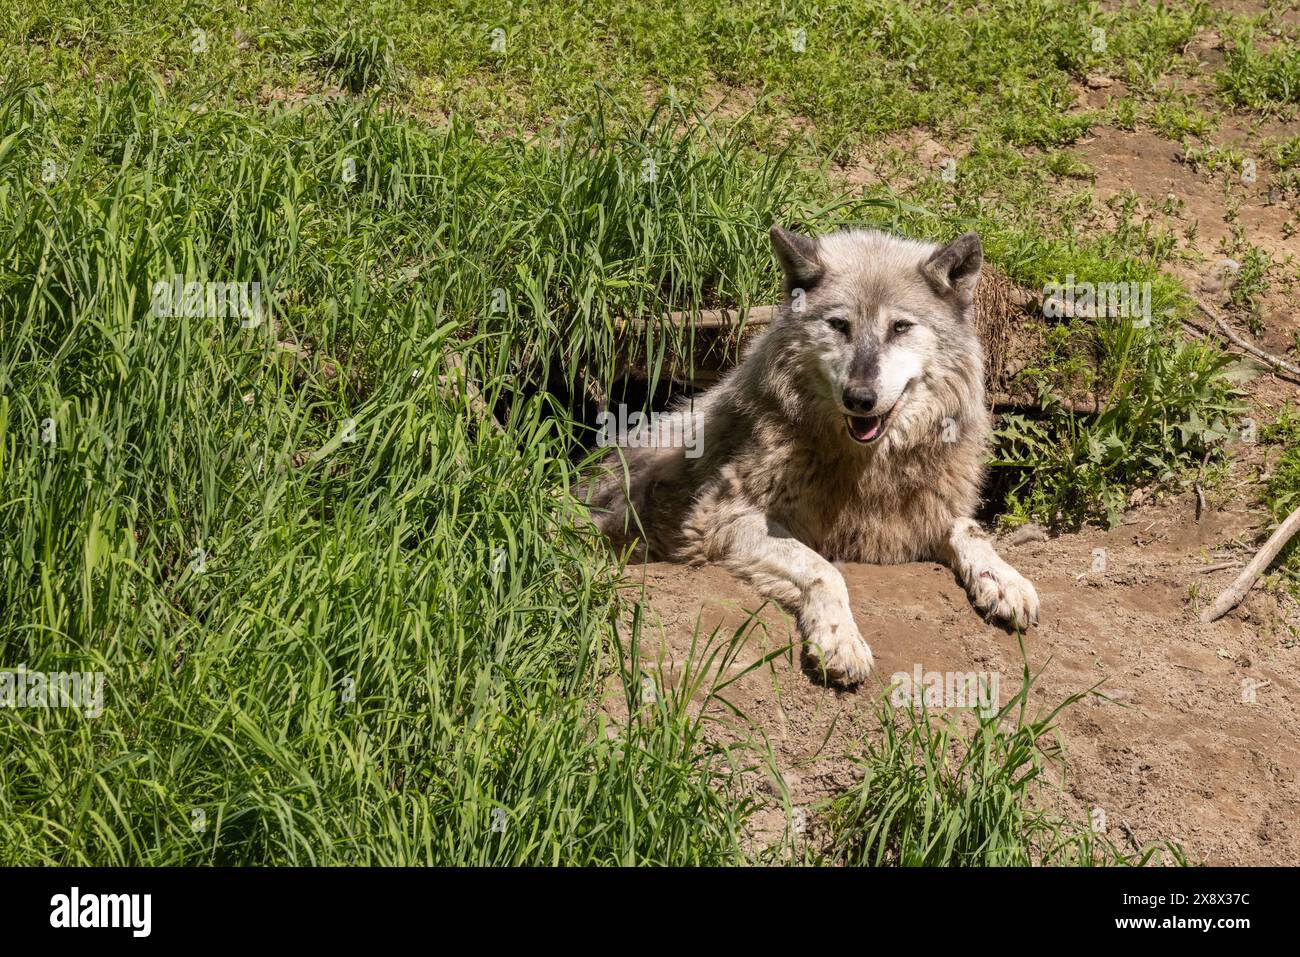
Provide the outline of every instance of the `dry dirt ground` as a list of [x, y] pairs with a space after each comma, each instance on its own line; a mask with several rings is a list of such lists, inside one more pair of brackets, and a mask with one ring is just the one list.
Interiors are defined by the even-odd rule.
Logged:
[[[1030, 699], [1045, 713], [1068, 696], [1101, 684], [1100, 692], [1064, 711], [1059, 722], [1068, 770], [1042, 799], [1076, 821], [1088, 821], [1100, 807], [1117, 843], [1169, 840], [1182, 845], [1191, 859], [1223, 864], [1300, 863], [1300, 695], [1300, 661], [1293, 610], [1257, 590], [1238, 611], [1211, 625], [1198, 623], [1192, 593], [1212, 597], [1238, 569], [1204, 573], [1199, 570], [1244, 555], [1260, 529], [1261, 515], [1230, 504], [1194, 519], [1195, 499], [1189, 495], [1130, 513], [1124, 525], [1015, 546], [1002, 542], [1002, 554], [1035, 582], [1043, 604], [1042, 622], [1025, 636], [1029, 665], [1039, 676]], [[843, 565], [856, 619], [875, 654], [879, 681], [848, 691], [824, 687], [803, 670], [797, 651], [751, 672], [725, 690], [726, 698], [767, 734], [794, 805], [808, 806], [842, 791], [859, 779], [854, 760], [876, 723], [876, 702], [896, 671], [999, 673], [1003, 703], [1018, 688], [1024, 661], [1016, 635], [981, 620], [949, 570], [935, 563], [897, 566]], [[629, 582], [644, 583], [650, 612], [640, 651], [647, 668], [662, 667], [665, 683], [681, 674], [697, 633], [731, 635], [760, 610], [732, 673], [796, 639], [789, 617], [720, 569], [652, 564], [628, 568]]]
[[[1182, 845], [1190, 860], [1216, 864], [1299, 864], [1300, 849], [1300, 613], [1294, 600], [1257, 586], [1242, 605], [1215, 624], [1200, 624], [1196, 615], [1240, 569], [1206, 567], [1247, 560], [1270, 529], [1256, 483], [1270, 453], [1259, 447], [1236, 451], [1228, 480], [1211, 492], [1200, 519], [1191, 493], [1134, 508], [1115, 530], [1093, 528], [1021, 545], [1000, 542], [1003, 555], [1035, 582], [1042, 600], [1042, 620], [1025, 641], [1030, 667], [1042, 672], [1032, 696], [1042, 711], [1100, 683], [1102, 692], [1065, 710], [1059, 721], [1067, 770], [1041, 799], [1078, 822], [1100, 808], [1117, 845], [1168, 840]], [[855, 784], [862, 737], [874, 729], [876, 703], [894, 672], [998, 672], [1003, 702], [1019, 685], [1023, 661], [1016, 636], [981, 620], [946, 567], [928, 563], [889, 567], [843, 565], [859, 627], [875, 652], [878, 681], [852, 691], [825, 688], [801, 669], [797, 651], [747, 675], [725, 693], [767, 735], [794, 805], [810, 806]], [[1096, 173], [1092, 182], [1061, 187], [1095, 190], [1098, 229], [1107, 227], [1107, 199], [1132, 190], [1145, 214], [1181, 238], [1170, 271], [1210, 302], [1223, 303], [1227, 293], [1200, 282], [1230, 251], [1235, 231], [1280, 262], [1251, 335], [1238, 314], [1232, 322], [1268, 350], [1296, 361], [1296, 257], [1297, 193], [1272, 190], [1266, 165], [1254, 184], [1186, 162], [1183, 146], [1152, 131], [1097, 128], [1073, 150]], [[650, 613], [641, 651], [649, 666], [659, 660], [670, 682], [689, 655], [693, 634], [738, 630], [760, 608], [740, 665], [795, 640], [788, 617], [719, 569], [652, 564], [627, 569], [629, 585], [643, 586]], [[1248, 384], [1249, 401], [1260, 424], [1272, 421], [1280, 403], [1300, 401], [1300, 386], [1265, 374]], [[1296, 123], [1254, 128], [1228, 115], [1211, 139], [1226, 144], [1268, 142], [1300, 132]], [[960, 150], [919, 133], [909, 141], [921, 163]], [[1199, 38], [1212, 65], [1217, 37]]]

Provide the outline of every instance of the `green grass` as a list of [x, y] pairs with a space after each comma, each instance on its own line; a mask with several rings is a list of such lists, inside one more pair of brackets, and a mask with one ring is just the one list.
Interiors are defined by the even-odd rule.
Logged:
[[1260, 308], [1260, 297], [1268, 291], [1271, 285], [1268, 275], [1273, 264], [1271, 256], [1264, 250], [1252, 245], [1247, 247], [1241, 259], [1240, 267], [1230, 292], [1230, 300], [1232, 304], [1248, 313], [1247, 321], [1253, 333], [1258, 334], [1261, 330]]
[[[977, 4], [855, 2], [737, 7], [699, 0], [661, 10], [615, 4], [471, 5], [214, 3], [205, 7], [24, 0], [0, 13], [0, 536], [0, 666], [106, 673], [105, 714], [0, 710], [0, 840], [2, 863], [595, 863], [728, 864], [751, 859], [740, 777], [764, 758], [754, 741], [723, 749], [688, 698], [726, 692], [713, 678], [740, 636], [706, 642], [692, 683], [646, 708], [616, 625], [638, 615], [605, 548], [585, 531], [570, 495], [591, 438], [575, 415], [585, 383], [611, 384], [621, 321], [693, 307], [774, 301], [779, 288], [765, 232], [774, 219], [818, 232], [857, 223], [942, 239], [978, 227], [990, 260], [1031, 288], [1066, 277], [1157, 282], [1157, 310], [1187, 308], [1184, 296], [1159, 274], [1172, 243], [1124, 206], [1110, 231], [1088, 229], [1087, 179], [1067, 149], [1105, 116], [1070, 109], [1071, 84], [1096, 71], [1123, 79], [1145, 105], [1186, 39], [1213, 19], [1201, 4], [1103, 11], [1057, 0]], [[1152, 331], [1109, 322], [1096, 328], [1097, 389], [1116, 397], [1099, 419], [1069, 415], [1053, 399], [1080, 371], [1066, 342], [1026, 374], [1043, 395], [1043, 415], [1005, 420], [996, 461], [1013, 512], [1067, 522], [1115, 517], [1126, 492], [1198, 464], [1230, 402], [1219, 353], [1198, 344], [1171, 346], [1166, 317]], [[955, 183], [913, 166], [901, 195], [884, 182], [845, 187], [842, 164], [913, 128], [966, 144]], [[267, 315], [249, 329], [234, 318], [151, 315], [151, 288], [177, 274], [187, 281], [259, 282]], [[886, 733], [870, 779], [912, 785], [917, 751], [948, 733], [927, 719]], [[669, 350], [690, 354], [690, 335], [651, 324], [643, 344], [654, 367]], [[987, 730], [980, 754], [1022, 755], [1024, 731]], [[1000, 807], [1029, 795], [992, 773], [976, 789]], [[1008, 807], [993, 858], [1019, 859], [1039, 837], [1016, 843]], [[613, 695], [633, 717], [614, 728], [598, 707]], [[439, 380], [478, 382], [485, 404]], [[724, 88], [745, 108], [708, 112]], [[790, 30], [806, 29], [807, 50], [792, 50]]]
[[1069, 697], [1048, 714], [1029, 716], [1029, 693], [1036, 679], [1025, 666], [1020, 687], [1001, 708], [934, 714], [919, 700], [916, 707], [891, 708], [886, 698], [879, 707], [882, 738], [866, 743], [861, 782], [831, 803], [826, 816], [831, 860], [853, 866], [935, 866], [1146, 865], [1168, 856], [1174, 863], [1184, 863], [1181, 849], [1172, 845], [1146, 847], [1134, 853], [1125, 852], [1108, 837], [1101, 815], [1084, 823], [1071, 822], [1036, 805], [1054, 786], [1045, 782], [1050, 770], [1063, 768], [1053, 742], [1056, 716], [1097, 689]]
[[[618, 189], [618, 164], [475, 140], [463, 129], [431, 134], [360, 105], [254, 117], [228, 110], [193, 113], [143, 79], [112, 88], [88, 121], [83, 149], [65, 154], [37, 98], [18, 91], [0, 105], [9, 135], [0, 154], [3, 359], [0, 363], [0, 523], [14, 548], [4, 551], [3, 662], [36, 670], [94, 669], [108, 674], [104, 715], [92, 720], [64, 711], [3, 712], [4, 752], [23, 756], [0, 769], [0, 844], [5, 862], [106, 863], [721, 863], [737, 859], [744, 804], [721, 800], [716, 768], [680, 715], [646, 713], [619, 737], [607, 739], [591, 708], [611, 670], [615, 604], [611, 563], [562, 492], [573, 483], [574, 435], [561, 408], [505, 385], [525, 354], [577, 319], [565, 289], [613, 304], [653, 294], [660, 273], [629, 283], [630, 266], [655, 260], [593, 214], [568, 251], [554, 238], [591, 210], [586, 190]], [[158, 318], [148, 312], [151, 284], [174, 274], [260, 281], [274, 307], [263, 324], [245, 330], [235, 318]], [[500, 433], [462, 397], [437, 386], [454, 353], [504, 410]], [[512, 274], [520, 291], [498, 322], [532, 326], [515, 349], [487, 317], [490, 290]], [[521, 219], [524, 187], [545, 178], [555, 193], [528, 197], [533, 220]], [[37, 175], [48, 153], [65, 169], [54, 184]], [[340, 182], [340, 158], [357, 153], [357, 182]], [[594, 253], [608, 266], [566, 283]], [[515, 823], [505, 836], [490, 830], [497, 807]], [[573, 203], [563, 222], [548, 222], [561, 195]], [[535, 356], [539, 369], [565, 358], [557, 348]], [[394, 264], [421, 265], [422, 282], [406, 279]], [[282, 343], [310, 346], [310, 358], [294, 359]], [[54, 442], [41, 441], [45, 420], [55, 422]]]
[[1268, 113], [1283, 112], [1300, 104], [1300, 50], [1296, 46], [1293, 37], [1264, 45], [1248, 31], [1235, 38], [1226, 55], [1225, 69], [1216, 78], [1222, 94], [1232, 105]]
[[1037, 380], [1047, 415], [1005, 414], [997, 431], [996, 465], [1012, 472], [1006, 501], [1007, 517], [1013, 522], [1036, 518], [1061, 527], [1074, 527], [1091, 518], [1100, 518], [1113, 527], [1121, 522], [1130, 491], [1149, 486], [1178, 486], [1209, 455], [1222, 456], [1223, 441], [1230, 437], [1244, 406], [1234, 398], [1223, 377], [1229, 358], [1189, 343], [1170, 346], [1169, 325], [1161, 322], [1143, 330], [1124, 320], [1101, 324], [1094, 332], [1106, 351], [1102, 374], [1093, 385], [1094, 394], [1104, 396], [1101, 414], [1082, 416], [1062, 404], [1052, 386], [1055, 358], [1049, 352], [1043, 367], [1026, 369], [1025, 376]]
[[1293, 173], [1300, 165], [1300, 135], [1288, 138], [1274, 145], [1271, 152], [1273, 159], [1281, 172]]
[[[821, 149], [843, 153], [888, 132], [920, 125], [965, 132], [995, 124], [1018, 143], [1064, 141], [1087, 129], [1087, 122], [1061, 116], [1069, 81], [1107, 71], [1146, 91], [1209, 14], [1201, 4], [1138, 6], [1110, 12], [1066, 0], [1013, 0], [997, 4], [844, 0], [819, 4], [770, 0], [739, 6], [693, 0], [661, 8], [569, 0], [526, 8], [506, 3], [457, 0], [428, 11], [390, 0], [363, 5], [327, 2], [216, 4], [200, 9], [146, 1], [129, 9], [110, 4], [86, 4], [75, 14], [50, 11], [41, 0], [22, 0], [4, 12], [9, 58], [19, 81], [58, 84], [70, 96], [86, 94], [94, 85], [66, 68], [83, 63], [94, 73], [117, 75], [134, 66], [166, 74], [175, 94], [188, 100], [229, 94], [249, 101], [265, 90], [317, 90], [323, 85], [377, 84], [391, 90], [398, 72], [410, 82], [398, 99], [475, 120], [486, 132], [541, 128], [589, 108], [594, 77], [630, 112], [649, 113], [645, 88], [671, 86], [688, 99], [725, 86], [772, 93], [759, 112], [768, 145], [789, 134], [791, 117], [802, 117]], [[191, 49], [196, 28], [205, 31], [209, 53], [197, 55]], [[492, 30], [505, 33], [505, 53], [494, 49]], [[805, 49], [796, 52], [791, 31], [804, 30]], [[400, 37], [400, 50], [388, 50], [384, 37]]]
[[395, 57], [395, 45], [393, 37], [353, 26], [336, 33], [324, 30], [310, 31], [304, 39], [307, 47], [312, 51], [306, 62], [322, 70], [327, 79], [354, 94], [373, 88], [393, 85], [398, 79]]

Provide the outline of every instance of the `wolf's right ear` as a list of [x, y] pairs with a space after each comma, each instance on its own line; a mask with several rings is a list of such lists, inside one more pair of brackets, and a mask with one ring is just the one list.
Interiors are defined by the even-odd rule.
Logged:
[[789, 232], [777, 224], [773, 224], [770, 230], [772, 245], [785, 277], [785, 286], [787, 293], [794, 288], [810, 289], [822, 278], [824, 267], [820, 259], [817, 240]]

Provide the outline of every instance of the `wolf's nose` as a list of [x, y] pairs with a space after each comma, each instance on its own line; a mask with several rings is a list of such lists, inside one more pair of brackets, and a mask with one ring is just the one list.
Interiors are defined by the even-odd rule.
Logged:
[[844, 408], [851, 413], [868, 414], [875, 407], [877, 400], [876, 392], [869, 387], [851, 386], [845, 388], [842, 396]]

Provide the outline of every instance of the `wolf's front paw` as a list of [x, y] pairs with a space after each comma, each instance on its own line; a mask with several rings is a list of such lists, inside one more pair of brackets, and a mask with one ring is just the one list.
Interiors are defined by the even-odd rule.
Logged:
[[997, 567], [989, 568], [979, 571], [969, 587], [971, 599], [976, 608], [988, 617], [1003, 621], [1018, 629], [1022, 629], [1039, 621], [1039, 601], [1034, 585], [1010, 566], [1003, 563]]
[[832, 682], [844, 686], [856, 685], [867, 677], [874, 666], [872, 652], [858, 630], [847, 607], [812, 604], [801, 614], [801, 627], [809, 658], [816, 671]]

